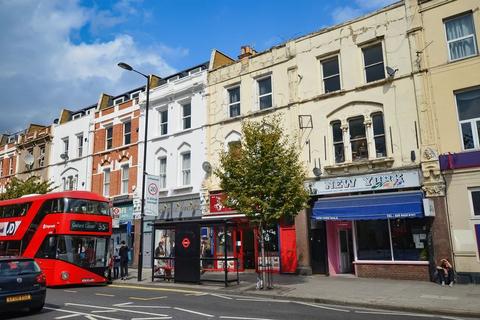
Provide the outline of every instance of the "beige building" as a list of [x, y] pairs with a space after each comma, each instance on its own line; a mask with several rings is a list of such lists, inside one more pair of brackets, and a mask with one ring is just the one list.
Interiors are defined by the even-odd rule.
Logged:
[[480, 61], [478, 43], [480, 36], [480, 2], [472, 0], [454, 1], [420, 1], [417, 10], [418, 14], [416, 24], [422, 27], [418, 34], [417, 63], [423, 71], [422, 77], [418, 79], [425, 93], [420, 113], [425, 115], [421, 123], [426, 150], [430, 149], [432, 155], [440, 154], [440, 167], [444, 175], [445, 189], [439, 185], [437, 192], [442, 193], [446, 190], [449, 221], [455, 266], [459, 281], [480, 283], [480, 264], [479, 260], [480, 234]]
[[[243, 47], [239, 60], [224, 61], [222, 66], [212, 66], [209, 76], [209, 104], [207, 141], [209, 160], [215, 168], [218, 163], [218, 151], [241, 139], [240, 124], [243, 119], [257, 119], [272, 113], [282, 113], [286, 133], [296, 135], [308, 176], [306, 183], [311, 193], [310, 209], [300, 213], [292, 226], [295, 231], [296, 271], [302, 273], [346, 274], [351, 273], [363, 277], [383, 277], [428, 280], [435, 253], [442, 250], [435, 245], [449, 243], [444, 198], [428, 189], [422, 190], [423, 182], [433, 184], [428, 169], [425, 177], [421, 169], [421, 142], [416, 92], [421, 89], [415, 78], [421, 76], [422, 71], [415, 62], [417, 49], [415, 41], [420, 28], [412, 29], [415, 11], [407, 11], [402, 1], [366, 16], [303, 36], [258, 53], [248, 47]], [[218, 183], [213, 176], [207, 186], [211, 196], [220, 192]], [[292, 239], [279, 228], [279, 248], [285, 247], [283, 242], [291, 243]], [[279, 257], [279, 272], [291, 272], [291, 266], [285, 267]], [[222, 210], [214, 211], [211, 205], [209, 215], [222, 215]]]

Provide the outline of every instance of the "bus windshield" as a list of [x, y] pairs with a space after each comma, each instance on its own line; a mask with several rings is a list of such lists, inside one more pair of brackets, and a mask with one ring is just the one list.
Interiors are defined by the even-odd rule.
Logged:
[[65, 261], [87, 268], [106, 267], [106, 259], [108, 239], [104, 237], [78, 236], [60, 235], [58, 236], [50, 236], [45, 239], [37, 253], [36, 258], [46, 258], [59, 259]]
[[88, 214], [109, 215], [109, 202], [104, 202], [84, 199], [68, 198], [59, 198], [57, 199], [47, 200], [42, 206], [41, 212], [48, 213], [65, 213]]

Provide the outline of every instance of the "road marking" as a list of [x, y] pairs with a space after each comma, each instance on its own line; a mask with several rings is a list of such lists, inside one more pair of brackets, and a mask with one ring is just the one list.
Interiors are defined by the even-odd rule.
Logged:
[[235, 300], [239, 301], [243, 301], [260, 302], [274, 302], [285, 303], [289, 303], [292, 302], [288, 300], [274, 299], [256, 298], [238, 298]]
[[204, 296], [209, 294], [207, 293], [188, 293], [190, 294], [185, 294], [185, 296]]
[[174, 309], [190, 313], [200, 315], [207, 317], [215, 317], [212, 315], [203, 313], [191, 310], [180, 308], [178, 307], [174, 307]]
[[157, 317], [141, 318], [133, 318], [130, 320], [157, 320], [168, 319], [172, 319], [172, 317], [168, 316], [164, 317]]
[[107, 320], [120, 320], [122, 319], [108, 317], [97, 315], [94, 316], [96, 318], [91, 318], [93, 317], [88, 313], [81, 312], [75, 311], [65, 310], [57, 308], [54, 308], [44, 307], [44, 309], [56, 311], [61, 312], [70, 313], [70, 314], [66, 316], [62, 316], [54, 318], [55, 319], [62, 319], [69, 318], [77, 316], [84, 316], [88, 318], [89, 317], [94, 320], [98, 320], [97, 318], [99, 318]]
[[295, 302], [295, 303], [308, 306], [315, 307], [317, 308], [329, 310], [343, 312], [350, 312], [350, 310], [341, 309], [337, 308], [329, 307], [321, 305], [309, 303], [303, 302]]
[[435, 315], [422, 314], [412, 313], [408, 313], [389, 311], [360, 311], [356, 310], [354, 311], [355, 313], [364, 314], [384, 315], [409, 316], [414, 317], [424, 317], [429, 318], [438, 317]]
[[227, 316], [221, 316], [218, 318], [225, 319], [230, 319], [247, 320], [272, 320], [274, 319], [260, 318], [243, 317]]
[[114, 304], [113, 307], [121, 307], [133, 304], [133, 302], [126, 302], [124, 303]]
[[116, 295], [101, 293], [95, 293], [95, 295], [100, 296], [113, 297]]
[[141, 297], [129, 297], [129, 299], [134, 300], [148, 301], [162, 299], [168, 298], [166, 296], [162, 296], [160, 297], [145, 298]]
[[203, 292], [197, 291], [180, 289], [166, 288], [157, 288], [128, 285], [109, 285], [109, 287], [118, 288], [123, 288], [138, 289], [142, 290], [159, 291], [173, 292], [182, 293], [201, 294]]
[[226, 296], [223, 295], [210, 293], [211, 296], [213, 296], [229, 300], [232, 300], [233, 298]]
[[[117, 311], [133, 313], [147, 315], [159, 317], [169, 317], [169, 316], [165, 314], [161, 314], [153, 313], [142, 311], [133, 310], [116, 308], [100, 306], [82, 304], [70, 303], [65, 303], [65, 305], [72, 306], [85, 307], [89, 308], [106, 309], [113, 311]], [[94, 315], [97, 317], [101, 317], [102, 316]]]
[[77, 293], [77, 291], [73, 290], [62, 290], [65, 292], [73, 293]]

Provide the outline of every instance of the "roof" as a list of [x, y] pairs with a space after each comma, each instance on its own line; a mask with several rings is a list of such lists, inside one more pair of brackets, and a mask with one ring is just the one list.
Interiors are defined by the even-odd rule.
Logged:
[[25, 202], [32, 202], [38, 200], [44, 200], [60, 198], [68, 198], [85, 199], [99, 201], [108, 202], [109, 200], [95, 193], [87, 191], [65, 191], [63, 192], [56, 192], [38, 195], [26, 196], [19, 198], [0, 201], [0, 206], [3, 205], [13, 204]]

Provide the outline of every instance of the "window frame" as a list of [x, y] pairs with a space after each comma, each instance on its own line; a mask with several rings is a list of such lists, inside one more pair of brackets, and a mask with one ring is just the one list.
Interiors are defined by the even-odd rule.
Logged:
[[[240, 84], [235, 84], [237, 85], [230, 86], [226, 88], [227, 94], [228, 115], [229, 118], [233, 118], [238, 117], [241, 115], [241, 88]], [[235, 102], [231, 102], [231, 100], [230, 91], [237, 89], [239, 90], [239, 100]], [[232, 115], [232, 107], [236, 107], [238, 104], [238, 114], [233, 116]]]
[[[327, 56], [320, 59], [319, 59], [321, 71], [322, 81], [323, 93], [328, 93], [341, 91], [342, 89], [342, 80], [341, 75], [340, 60], [340, 56], [337, 52], [337, 54]], [[338, 72], [339, 73], [325, 77], [324, 74], [324, 63], [327, 62], [334, 60], [335, 58], [337, 62]], [[339, 88], [339, 89], [331, 91], [327, 91], [326, 88], [325, 84], [325, 80], [331, 79], [338, 76]]]
[[39, 150], [39, 152], [38, 163], [39, 167], [44, 167], [45, 165], [46, 147], [45, 143], [38, 146]]
[[84, 143], [83, 139], [84, 139], [83, 133], [80, 133], [76, 135], [77, 141], [77, 157], [80, 158], [83, 156], [83, 147]]
[[[473, 197], [472, 193], [475, 192], [476, 192], [480, 193], [480, 187], [471, 187], [473, 188], [468, 188], [469, 199], [470, 209], [471, 219], [476, 220], [480, 220], [480, 212], [477, 216], [475, 213], [474, 209], [475, 209], [473, 201]], [[480, 204], [479, 202], [479, 206], [480, 208]]]
[[[347, 119], [348, 127], [348, 136], [351, 155], [351, 161], [352, 163], [362, 161], [369, 160], [370, 156], [368, 148], [369, 141], [368, 140], [368, 131], [367, 127], [365, 123], [365, 118], [362, 114], [361, 116], [355, 116]], [[365, 140], [366, 156], [366, 158], [359, 158], [358, 160], [354, 160], [352, 142], [363, 141], [361, 140]], [[363, 129], [365, 134], [364, 136], [359, 138], [354, 138], [352, 141], [351, 134], [351, 127], [350, 122], [353, 121], [358, 120], [361, 119], [362, 121]]]
[[[388, 156], [387, 147], [387, 138], [385, 130], [385, 118], [383, 112], [375, 112], [371, 114], [370, 115], [372, 123], [371, 128], [372, 126], [372, 135], [373, 149], [375, 153], [375, 157], [373, 158], [378, 159], [385, 158]], [[376, 116], [381, 116], [382, 118], [383, 130], [383, 134], [375, 134], [375, 130], [374, 117]], [[382, 137], [383, 135], [385, 149], [384, 151], [385, 155], [379, 157], [377, 151], [377, 138]], [[367, 146], [368, 144], [368, 137], [367, 139]]]
[[[111, 169], [109, 168], [105, 168], [103, 171], [103, 181], [102, 186], [103, 188], [102, 193], [104, 197], [109, 197], [110, 195], [111, 174]], [[106, 192], [108, 189], [108, 193]], [[108, 176], [108, 180], [107, 178]]]
[[122, 164], [120, 168], [121, 168], [121, 193], [122, 195], [129, 194], [129, 177], [130, 167], [128, 163], [126, 164]]
[[[109, 150], [113, 148], [113, 125], [110, 125], [105, 127], [105, 150]], [[111, 136], [109, 139], [109, 130], [111, 132]], [[110, 148], [109, 145], [109, 141], [110, 143]]]
[[[128, 120], [123, 121], [122, 125], [123, 131], [123, 145], [128, 145], [132, 143], [132, 123], [131, 119], [126, 119]], [[127, 133], [126, 129], [128, 123], [130, 127], [128, 132]], [[127, 136], [129, 141], [127, 142]]]
[[[461, 146], [463, 151], [473, 151], [480, 150], [480, 117], [468, 119], [469, 120], [460, 120], [460, 115], [458, 107], [459, 107], [458, 102], [457, 95], [460, 94], [472, 91], [477, 91], [480, 95], [480, 87], [471, 87], [473, 88], [468, 88], [456, 91], [453, 91], [456, 110], [458, 127], [460, 139]], [[463, 137], [462, 123], [466, 123], [470, 124], [470, 128], [472, 131], [473, 138], [473, 142], [474, 146], [471, 148], [466, 149], [464, 144]], [[476, 124], [479, 128], [477, 130]]]
[[[158, 109], [159, 126], [159, 130], [160, 136], [163, 136], [168, 134], [168, 107], [165, 107]], [[166, 121], [164, 122], [163, 123], [162, 114], [166, 113]]]
[[[385, 69], [386, 63], [384, 48], [383, 41], [379, 41], [377, 42], [371, 42], [366, 44], [361, 47], [363, 60], [362, 58], [362, 60], [364, 73], [364, 80], [366, 84], [374, 82], [384, 80], [386, 77], [386, 73]], [[365, 55], [364, 50], [367, 49], [372, 48], [379, 45], [381, 46], [382, 57], [382, 61], [374, 63], [367, 66], [365, 63]], [[368, 68], [379, 65], [379, 64], [383, 64], [383, 78], [368, 81], [367, 72], [367, 68]]]
[[[256, 83], [257, 101], [258, 106], [258, 110], [265, 110], [273, 108], [274, 104], [273, 93], [273, 79], [272, 74], [268, 74], [257, 78], [255, 79]], [[270, 82], [271, 90], [269, 93], [264, 94], [260, 94], [260, 81], [267, 79], [268, 78], [270, 78]], [[260, 102], [261, 98], [269, 96], [272, 97], [271, 98], [271, 105], [268, 107], [261, 107], [261, 103]]]
[[9, 175], [13, 175], [14, 173], [14, 163], [13, 159], [14, 157], [12, 156], [7, 157], [9, 158], [9, 166], [8, 166], [9, 168], [8, 173], [9, 171]]
[[0, 177], [3, 177], [4, 175], [4, 168], [3, 170], [4, 162], [4, 158], [3, 158], [1, 159], [0, 160]]
[[[443, 19], [445, 41], [448, 54], [448, 61], [453, 62], [465, 59], [479, 55], [478, 44], [476, 37], [476, 33], [474, 16], [472, 11], [468, 11]], [[473, 28], [473, 32], [471, 35], [458, 38], [454, 40], [448, 40], [447, 25], [448, 22], [461, 18], [466, 16], [470, 16], [472, 21]], [[461, 57], [456, 59], [452, 59], [451, 54], [450, 48], [450, 44], [455, 42], [464, 40], [472, 36], [475, 48], [475, 52], [468, 56]]]
[[68, 136], [63, 138], [62, 137], [63, 147], [63, 155], [64, 153], [67, 157], [69, 154], [69, 138]]
[[119, 97], [113, 100], [114, 107], [115, 106], [119, 105], [125, 102], [125, 97], [123, 96], [121, 97]]
[[[334, 163], [337, 164], [345, 163], [346, 162], [345, 149], [344, 135], [345, 133], [342, 127], [342, 122], [339, 120], [334, 120], [330, 122], [330, 126], [332, 135], [333, 157]], [[343, 156], [343, 161], [337, 162], [335, 148], [335, 146], [339, 144], [343, 145], [342, 146]], [[342, 138], [341, 141], [339, 141], [335, 142], [335, 136], [333, 130], [334, 130], [334, 126], [335, 124], [339, 124], [339, 128], [341, 131]]]
[[[182, 111], [182, 130], [188, 130], [192, 128], [192, 111], [191, 102], [181, 103]], [[190, 110], [190, 111], [188, 115], [185, 114], [185, 110], [188, 105]], [[188, 121], [188, 126], [187, 128], [186, 123]]]
[[[158, 163], [159, 167], [159, 185], [160, 189], [166, 189], [167, 185], [167, 167], [168, 163], [167, 156], [162, 156], [157, 158]], [[163, 173], [162, 170], [162, 161], [165, 161], [165, 170]]]
[[[190, 150], [186, 151], [185, 151], [180, 154], [181, 168], [180, 173], [181, 171], [181, 185], [184, 186], [190, 186], [192, 182], [191, 179], [191, 165], [192, 161], [191, 152]], [[184, 167], [184, 158], [187, 154], [189, 157], [189, 167], [187, 168]]]

